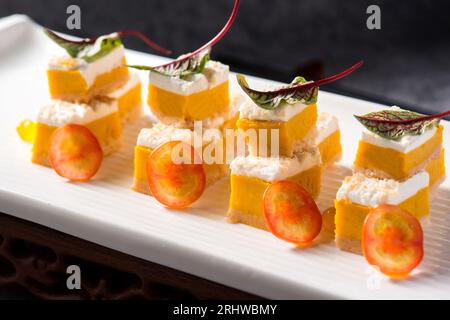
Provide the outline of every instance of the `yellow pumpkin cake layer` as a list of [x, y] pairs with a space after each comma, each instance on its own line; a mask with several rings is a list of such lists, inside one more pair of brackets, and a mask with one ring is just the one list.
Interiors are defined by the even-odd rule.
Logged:
[[336, 214], [335, 219], [336, 231], [336, 243], [337, 247], [343, 250], [361, 254], [361, 239], [362, 227], [366, 216], [371, 210], [379, 205], [384, 204], [398, 205], [408, 211], [416, 217], [420, 219], [429, 215], [429, 177], [427, 172], [423, 171], [402, 182], [389, 179], [381, 179], [367, 176], [362, 173], [356, 173], [352, 176], [346, 178], [337, 193], [335, 202]]
[[50, 60], [47, 71], [47, 75], [50, 94], [53, 99], [57, 99], [75, 102], [87, 102], [96, 96], [107, 95], [125, 85], [129, 78], [129, 73], [128, 68], [124, 66], [126, 62], [123, 45], [114, 49], [104, 56], [94, 61], [89, 63], [82, 59], [78, 58], [72, 58], [67, 56], [61, 57], [55, 57]]
[[229, 67], [218, 62], [212, 61], [208, 61], [203, 72], [184, 77], [170, 77], [154, 72], [150, 72], [147, 102], [152, 112], [162, 121], [169, 125], [179, 121], [185, 121], [204, 120], [208, 118], [219, 116], [227, 113], [230, 102], [228, 77], [229, 71]]
[[71, 103], [58, 100], [53, 100], [41, 108], [38, 114], [32, 150], [32, 162], [49, 167], [48, 152], [51, 134], [60, 126], [67, 124], [77, 124], [84, 125], [91, 130], [98, 140], [103, 150], [104, 155], [106, 156], [119, 149], [122, 130], [116, 101], [111, 99], [103, 99], [99, 100], [94, 100], [88, 105]]
[[274, 158], [267, 158], [252, 156], [243, 157], [239, 155], [231, 164], [231, 193], [227, 217], [230, 223], [243, 223], [261, 229], [266, 229], [263, 210], [263, 196], [265, 189], [269, 186], [271, 182], [283, 180], [291, 180], [299, 183], [316, 199], [320, 192], [322, 172], [322, 166], [320, 162], [320, 155], [317, 147], [301, 151], [297, 157], [289, 158], [284, 157]]
[[315, 104], [309, 105], [304, 105], [300, 103], [293, 105], [286, 104], [274, 110], [267, 110], [259, 107], [249, 100], [240, 108], [240, 117], [237, 123], [237, 127], [245, 134], [249, 147], [249, 151], [251, 155], [269, 157], [273, 155], [277, 155], [289, 157], [293, 156], [294, 147], [294, 143], [305, 138], [315, 126], [317, 118], [317, 108]]
[[128, 82], [122, 87], [108, 95], [108, 96], [117, 100], [118, 105], [119, 113], [122, 123], [131, 122], [139, 118], [142, 114], [142, 103], [141, 82], [138, 75], [136, 73], [132, 73]]
[[142, 129], [138, 137], [137, 144], [135, 147], [134, 162], [134, 180], [132, 189], [138, 192], [146, 194], [150, 194], [147, 177], [147, 160], [152, 151], [159, 146], [169, 141], [176, 140], [183, 141], [196, 147], [197, 152], [202, 152], [203, 160], [203, 164], [206, 176], [206, 184], [210, 185], [228, 174], [228, 166], [224, 164], [223, 157], [219, 159], [209, 157], [209, 155], [215, 156], [213, 144], [218, 143], [222, 143], [222, 137], [219, 129], [210, 134], [208, 130], [203, 134], [203, 137], [198, 137], [191, 129], [174, 127], [176, 126], [159, 123], [150, 128]]
[[436, 157], [435, 157], [431, 160], [429, 162], [425, 168], [425, 171], [427, 171], [429, 175], [430, 179], [430, 190], [433, 191], [437, 189], [441, 183], [445, 180], [446, 174], [445, 162], [444, 153], [445, 153], [443, 148], [442, 147], [440, 154]]
[[362, 138], [359, 142], [356, 158], [354, 163], [355, 169], [368, 169], [377, 172], [378, 176], [400, 180], [405, 179], [424, 169], [430, 160], [439, 156], [442, 148], [443, 134], [443, 127], [439, 126], [430, 128], [420, 135], [408, 135], [403, 137], [398, 141], [389, 140], [381, 137], [371, 132], [365, 131]]
[[323, 112], [319, 112], [316, 128], [317, 133], [316, 137], [315, 142], [320, 151], [321, 157], [322, 162], [324, 166], [332, 166], [335, 162], [339, 161], [342, 155], [342, 147], [340, 139], [340, 132], [337, 118], [330, 114]]
[[324, 166], [332, 166], [335, 162], [339, 161], [342, 155], [342, 147], [340, 141], [340, 130], [334, 132], [323, 140], [323, 141], [318, 144], [318, 147], [320, 151], [322, 160]]

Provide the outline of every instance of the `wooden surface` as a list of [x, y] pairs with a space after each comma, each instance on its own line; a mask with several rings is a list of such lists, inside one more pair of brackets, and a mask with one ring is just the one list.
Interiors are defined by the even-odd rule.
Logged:
[[[125, 254], [109, 249], [57, 231], [4, 214], [0, 214], [0, 286], [19, 285], [36, 297], [46, 299], [186, 299], [190, 300], [201, 299], [256, 299], [257, 297], [231, 288]], [[78, 290], [71, 290], [67, 289], [66, 281], [69, 276], [66, 272], [68, 265], [76, 265], [80, 267], [82, 288]]]

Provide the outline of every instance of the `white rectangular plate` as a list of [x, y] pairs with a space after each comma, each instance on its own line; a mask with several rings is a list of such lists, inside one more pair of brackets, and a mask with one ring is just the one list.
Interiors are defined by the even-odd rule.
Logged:
[[[422, 298], [450, 298], [450, 184], [448, 179], [440, 189], [432, 205], [431, 224], [425, 231], [426, 252], [424, 260], [412, 277], [404, 281], [391, 281], [370, 268], [363, 257], [338, 250], [332, 242], [301, 249], [279, 240], [269, 233], [243, 225], [228, 224], [225, 219], [229, 195], [229, 181], [225, 179], [211, 187], [193, 207], [183, 211], [172, 211], [164, 208], [152, 198], [132, 191], [133, 149], [139, 128], [145, 125], [144, 120], [125, 129], [122, 151], [105, 159], [98, 176], [90, 183], [70, 183], [58, 177], [53, 170], [30, 163], [30, 146], [20, 140], [14, 127], [23, 119], [33, 119], [37, 109], [48, 97], [45, 69], [50, 42], [42, 33], [40, 27], [24, 16], [12, 16], [0, 20], [0, 211], [145, 259], [258, 295], [269, 298], [367, 298], [371, 299]], [[329, 207], [342, 178], [350, 172], [349, 168], [354, 158], [361, 127], [352, 116], [381, 108], [373, 103], [324, 92], [320, 92], [319, 109], [336, 115], [340, 121], [344, 154], [340, 165], [326, 172], [319, 204], [322, 209]], [[127, 51], [128, 63], [154, 65], [164, 60], [159, 57], [132, 51]], [[444, 121], [445, 129], [447, 167], [450, 167], [450, 124]], [[251, 82], [262, 84], [269, 81], [250, 77]], [[146, 87], [146, 71], [140, 74]], [[231, 85], [237, 87], [232, 75]]]

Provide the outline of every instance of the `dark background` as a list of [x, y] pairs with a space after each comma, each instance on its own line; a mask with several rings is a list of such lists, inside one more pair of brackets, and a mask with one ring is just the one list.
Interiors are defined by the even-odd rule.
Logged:
[[[365, 66], [350, 77], [323, 88], [388, 104], [396, 104], [428, 113], [450, 109], [450, 0], [370, 0], [242, 0], [239, 14], [230, 32], [213, 50], [213, 57], [231, 65], [233, 70], [257, 75], [287, 82], [299, 73], [313, 80], [344, 69], [361, 59], [365, 60]], [[159, 43], [174, 50], [176, 55], [191, 51], [211, 39], [224, 24], [232, 8], [233, 0], [11, 0], [0, 0], [0, 17], [16, 13], [23, 13], [32, 17], [36, 22], [56, 30], [89, 37], [124, 29], [140, 30]], [[66, 7], [71, 4], [80, 5], [82, 13], [82, 30], [74, 32], [66, 29]], [[366, 9], [372, 3], [381, 7], [381, 30], [368, 30], [366, 26]], [[126, 45], [131, 48], [146, 51], [150, 50], [136, 40], [125, 39]]]

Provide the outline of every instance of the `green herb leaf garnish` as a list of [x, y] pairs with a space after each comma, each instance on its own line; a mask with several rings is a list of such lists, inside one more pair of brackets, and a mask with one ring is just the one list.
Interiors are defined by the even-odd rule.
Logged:
[[438, 126], [440, 119], [450, 114], [450, 109], [449, 111], [433, 115], [422, 115], [418, 113], [406, 110], [381, 110], [383, 111], [373, 112], [360, 116], [355, 115], [355, 118], [366, 128], [370, 131], [384, 138], [391, 140], [398, 140], [407, 135], [419, 135], [423, 133], [428, 129], [433, 127]]
[[307, 81], [302, 77], [296, 77], [290, 84], [274, 90], [260, 91], [250, 88], [244, 76], [242, 75], [237, 75], [237, 79], [238, 83], [246, 94], [260, 107], [269, 110], [273, 110], [285, 103], [293, 104], [299, 102], [306, 104], [311, 104], [316, 103], [317, 99], [318, 91], [319, 86], [335, 81], [346, 76], [362, 66], [363, 61], [360, 61], [342, 72], [327, 78], [316, 81]]
[[122, 46], [121, 36], [133, 36], [139, 39], [154, 49], [165, 54], [170, 54], [171, 51], [160, 46], [140, 32], [131, 30], [120, 31], [112, 34], [91, 39], [75, 40], [70, 40], [62, 37], [50, 30], [45, 28], [44, 33], [57, 44], [64, 49], [73, 58], [79, 58], [84, 60], [89, 63], [90, 63], [106, 55], [116, 48]]
[[119, 37], [107, 37], [103, 38], [96, 40], [100, 42], [96, 49], [97, 44], [92, 47], [89, 47], [84, 50], [80, 52], [78, 57], [84, 60], [89, 63], [90, 63], [106, 55], [112, 51], [116, 48], [121, 47], [122, 43]]
[[73, 58], [79, 57], [78, 56], [78, 54], [95, 43], [96, 42], [91, 39], [86, 39], [78, 41], [70, 40], [62, 37], [58, 35], [52, 31], [46, 28], [45, 27], [44, 32], [44, 33], [57, 44], [61, 47], [66, 50], [69, 55]]
[[238, 83], [245, 93], [260, 107], [269, 110], [274, 110], [284, 103], [293, 104], [300, 102], [306, 104], [313, 104], [317, 102], [318, 87], [311, 87], [305, 89], [301, 88], [294, 90], [285, 90], [288, 89], [294, 88], [300, 84], [308, 83], [303, 77], [297, 77], [288, 85], [282, 87], [283, 91], [278, 90], [270, 91], [258, 91], [250, 88], [244, 76], [238, 73], [237, 78]]
[[210, 58], [208, 50], [206, 50], [205, 53], [192, 56], [188, 59], [179, 61], [175, 60], [176, 63], [160, 66], [154, 67], [139, 65], [129, 65], [127, 66], [135, 69], [152, 71], [167, 76], [184, 78], [193, 74], [202, 73], [206, 65]]
[[84, 60], [89, 63], [90, 63], [106, 55], [114, 49], [122, 45], [122, 43], [117, 33], [108, 36], [104, 36], [94, 39], [86, 39], [77, 41], [64, 38], [60, 36], [48, 29], [44, 29], [45, 34], [56, 43], [61, 47], [73, 58], [79, 58]]

